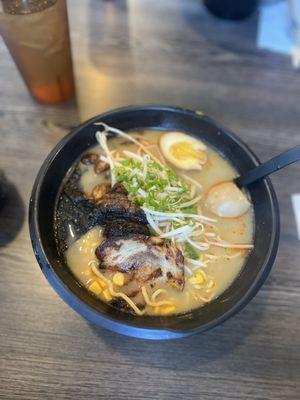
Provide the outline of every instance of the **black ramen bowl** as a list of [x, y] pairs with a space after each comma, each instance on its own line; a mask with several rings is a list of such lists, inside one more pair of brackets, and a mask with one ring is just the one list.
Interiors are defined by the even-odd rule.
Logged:
[[121, 312], [98, 300], [80, 284], [57, 251], [53, 226], [55, 209], [58, 194], [65, 176], [81, 154], [96, 143], [94, 122], [100, 121], [126, 131], [139, 128], [182, 131], [202, 139], [230, 161], [240, 174], [259, 164], [259, 160], [247, 146], [233, 134], [228, 132], [202, 113], [179, 108], [164, 106], [141, 106], [120, 109], [102, 114], [86, 122], [63, 138], [51, 152], [40, 169], [33, 188], [29, 213], [30, 234], [35, 255], [45, 276], [61, 298], [80, 314], [92, 323], [119, 333], [141, 338], [154, 339], [165, 339], [178, 338], [205, 331], [223, 322], [243, 308], [255, 295], [265, 280], [272, 266], [277, 252], [279, 237], [279, 213], [277, 199], [270, 180], [266, 178], [248, 187], [254, 208], [255, 220], [254, 247], [239, 275], [225, 292], [209, 304], [185, 314], [161, 317], [137, 316]]

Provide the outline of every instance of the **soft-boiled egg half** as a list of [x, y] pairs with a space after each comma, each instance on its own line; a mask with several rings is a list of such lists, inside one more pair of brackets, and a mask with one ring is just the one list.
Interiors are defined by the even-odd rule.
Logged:
[[183, 170], [201, 170], [203, 166], [207, 160], [206, 148], [205, 144], [198, 140], [190, 136], [180, 132], [169, 132], [162, 135], [159, 142], [160, 149], [166, 160], [172, 164], [176, 167]]
[[238, 217], [242, 215], [249, 210], [250, 206], [250, 202], [242, 191], [232, 182], [223, 182], [213, 186], [208, 192], [206, 198], [206, 205], [210, 211], [220, 217], [229, 218], [233, 218]]

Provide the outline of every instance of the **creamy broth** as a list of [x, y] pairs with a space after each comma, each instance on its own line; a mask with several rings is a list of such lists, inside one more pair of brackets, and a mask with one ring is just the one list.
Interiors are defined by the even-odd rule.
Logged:
[[[210, 261], [202, 268], [196, 268], [188, 263], [185, 272], [185, 285], [182, 292], [161, 282], [149, 283], [146, 286], [149, 297], [158, 289], [163, 288], [166, 292], [159, 294], [157, 300], [169, 299], [174, 306], [156, 307], [146, 305], [145, 309], [147, 315], [162, 315], [183, 313], [204, 305], [217, 297], [227, 289], [240, 272], [250, 251], [246, 249], [233, 249], [218, 247], [212, 245], [206, 253], [209, 253]], [[252, 207], [242, 216], [235, 218], [225, 218], [217, 217], [210, 212], [205, 203], [205, 196], [209, 188], [220, 182], [232, 180], [238, 175], [232, 165], [209, 146], [207, 152], [208, 161], [201, 171], [179, 171], [171, 165], [170, 166], [179, 176], [186, 175], [201, 183], [203, 195], [199, 202], [203, 215], [216, 219], [215, 225], [218, 232], [223, 241], [238, 244], [252, 243], [253, 231], [253, 214]], [[75, 241], [70, 238], [70, 245], [65, 254], [68, 265], [81, 284], [88, 288], [95, 282], [100, 283], [100, 290], [98, 284], [93, 293], [103, 301], [110, 302], [112, 298], [102, 281], [92, 272], [91, 265], [97, 265], [98, 261], [94, 251], [104, 239], [102, 235], [102, 230], [101, 226], [96, 226], [87, 233]], [[80, 185], [83, 192], [88, 193], [98, 184], [110, 182], [110, 173], [106, 172], [99, 175], [95, 173], [92, 166], [80, 165], [81, 172]], [[126, 139], [118, 137], [109, 140], [109, 148], [121, 150], [127, 149], [136, 152], [137, 146], [129, 143]], [[132, 132], [133, 137], [141, 137], [145, 140], [156, 143], [163, 132], [159, 131]], [[137, 304], [143, 304], [143, 296], [139, 293], [133, 301]], [[112, 279], [114, 272], [100, 270], [107, 279]], [[91, 151], [101, 153], [101, 147], [95, 146]], [[199, 283], [195, 286], [195, 281], [190, 279], [194, 277], [196, 272]], [[122, 287], [115, 286], [115, 291], [122, 291]], [[222, 257], [215, 260], [213, 256], [222, 256]], [[200, 261], [203, 252], [199, 251]]]

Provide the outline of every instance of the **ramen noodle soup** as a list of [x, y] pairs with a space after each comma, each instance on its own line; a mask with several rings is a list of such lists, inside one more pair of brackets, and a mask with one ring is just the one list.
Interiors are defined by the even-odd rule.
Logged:
[[55, 225], [58, 249], [65, 258], [67, 264], [77, 279], [92, 295], [116, 308], [128, 313], [157, 316], [186, 313], [196, 308], [204, 306], [219, 296], [226, 290], [241, 271], [252, 248], [254, 223], [252, 205], [247, 193], [239, 189], [232, 181], [238, 174], [231, 164], [206, 143], [184, 133], [147, 130], [127, 133], [101, 123], [94, 126], [98, 145], [83, 153], [63, 184], [56, 208]]

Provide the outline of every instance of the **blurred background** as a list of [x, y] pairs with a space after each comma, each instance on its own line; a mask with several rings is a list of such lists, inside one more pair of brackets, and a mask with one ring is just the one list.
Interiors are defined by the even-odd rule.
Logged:
[[[236, 1], [232, 0], [219, 1], [215, 0], [203, 2], [199, 0], [165, 0], [161, 2], [128, 0], [73, 0], [68, 2], [68, 8], [73, 61], [77, 94], [78, 117], [82, 121], [106, 109], [129, 104], [156, 102], [183, 105], [194, 108], [204, 107], [208, 113], [230, 112], [245, 94], [239, 92], [247, 90], [247, 97], [250, 102], [257, 85], [264, 85], [266, 97], [269, 89], [282, 83], [275, 79], [274, 72], [281, 73], [280, 80], [284, 80], [287, 74], [292, 73], [298, 61], [291, 55], [297, 47], [297, 1], [266, 0], [259, 3], [255, 0]], [[28, 94], [5, 45], [1, 42], [1, 92], [9, 107], [30, 104]], [[256, 110], [248, 101], [243, 108], [244, 112]], [[48, 29], [43, 35], [51, 35], [51, 24]], [[33, 40], [37, 40], [38, 35], [33, 33]]]

